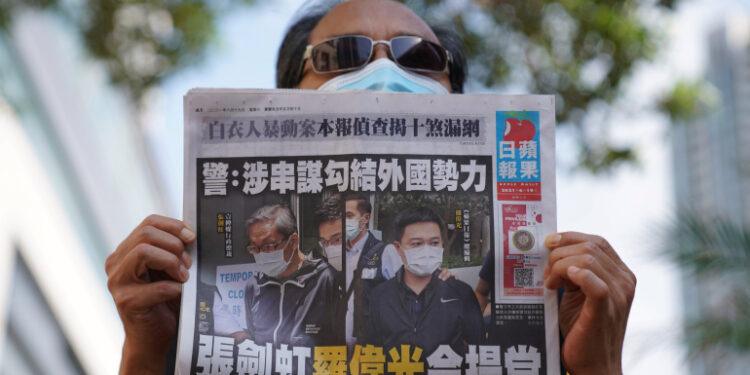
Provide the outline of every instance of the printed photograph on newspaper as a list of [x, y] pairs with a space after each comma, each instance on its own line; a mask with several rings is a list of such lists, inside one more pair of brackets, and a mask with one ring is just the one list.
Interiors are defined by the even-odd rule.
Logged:
[[468, 95], [437, 95], [366, 92], [325, 93], [302, 90], [258, 90], [192, 89], [185, 97], [184, 221], [198, 233], [197, 241], [188, 247], [194, 260], [182, 299], [176, 369], [177, 374], [560, 374], [560, 345], [558, 333], [556, 292], [545, 289], [542, 275], [548, 252], [542, 243], [545, 236], [556, 231], [554, 151], [554, 102], [552, 96]]

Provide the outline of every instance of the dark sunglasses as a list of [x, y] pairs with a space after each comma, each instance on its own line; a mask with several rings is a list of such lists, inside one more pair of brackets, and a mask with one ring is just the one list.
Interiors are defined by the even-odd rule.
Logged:
[[366, 36], [358, 35], [344, 35], [325, 40], [315, 45], [308, 45], [303, 56], [302, 65], [304, 67], [305, 60], [310, 59], [315, 72], [322, 73], [344, 72], [361, 68], [369, 62], [372, 56], [374, 46], [378, 44], [387, 44], [391, 59], [403, 68], [418, 72], [442, 73], [447, 71], [451, 57], [448, 51], [438, 44], [416, 36], [398, 36], [388, 40], [374, 40]]

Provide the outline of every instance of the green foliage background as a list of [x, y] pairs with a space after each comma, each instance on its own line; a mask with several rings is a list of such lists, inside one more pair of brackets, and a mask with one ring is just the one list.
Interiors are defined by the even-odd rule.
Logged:
[[90, 55], [106, 64], [108, 74], [112, 82], [126, 91], [137, 105], [147, 89], [160, 84], [163, 80], [187, 67], [200, 63], [211, 44], [217, 40], [216, 32], [217, 23], [224, 14], [238, 7], [252, 4], [254, 0], [224, 0], [210, 1], [186, 0], [90, 0], [77, 3], [61, 0], [0, 0], [0, 29], [9, 29], [12, 25], [14, 15], [25, 8], [43, 9], [57, 13], [72, 23], [79, 33]]
[[[672, 224], [671, 229], [664, 246], [666, 255], [683, 270], [696, 286], [704, 286], [696, 293], [705, 299], [699, 311], [688, 317], [685, 329], [686, 343], [691, 355], [702, 353], [723, 353], [750, 354], [750, 291], [747, 287], [750, 283], [750, 231], [734, 222], [724, 219], [708, 219], [694, 212], [682, 212]], [[706, 288], [716, 288], [707, 293]]]
[[644, 11], [658, 11], [667, 15], [672, 12], [673, 2], [658, 2], [642, 0], [621, 1], [549, 0], [470, 0], [470, 6], [458, 8], [446, 6], [450, 2], [431, 0], [405, 0], [404, 2], [433, 22], [451, 25], [459, 32], [465, 43], [470, 62], [471, 79], [482, 86], [512, 93], [550, 94], [555, 96], [558, 125], [572, 126], [580, 130], [578, 166], [593, 172], [604, 172], [622, 163], [632, 163], [637, 159], [633, 146], [614, 146], [605, 139], [585, 139], [584, 118], [593, 105], [611, 107], [622, 94], [625, 83], [639, 63], [653, 59], [662, 43], [662, 34], [644, 21]]

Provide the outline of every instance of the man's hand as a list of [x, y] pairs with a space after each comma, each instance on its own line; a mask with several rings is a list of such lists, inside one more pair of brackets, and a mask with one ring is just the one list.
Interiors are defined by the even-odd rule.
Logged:
[[452, 274], [448, 268], [442, 268], [442, 267], [438, 269], [440, 269], [440, 273], [438, 276], [439, 279], [443, 281], [447, 281], [448, 279], [452, 277], [457, 280], [459, 279], [456, 275]]
[[195, 235], [182, 221], [153, 214], [144, 220], [117, 248], [106, 260], [105, 267], [108, 278], [108, 287], [114, 299], [125, 330], [125, 340], [120, 374], [164, 374], [170, 343], [175, 334], [178, 316], [182, 283], [187, 280], [191, 259], [184, 245], [195, 240]]
[[544, 273], [547, 288], [556, 289], [565, 285], [565, 290], [560, 304], [559, 317], [560, 328], [565, 339], [562, 351], [563, 362], [569, 372], [574, 375], [599, 374], [622, 374], [622, 350], [628, 315], [634, 296], [636, 281], [635, 276], [619, 257], [607, 241], [601, 237], [573, 232], [567, 232], [548, 235], [544, 243], [551, 251]]

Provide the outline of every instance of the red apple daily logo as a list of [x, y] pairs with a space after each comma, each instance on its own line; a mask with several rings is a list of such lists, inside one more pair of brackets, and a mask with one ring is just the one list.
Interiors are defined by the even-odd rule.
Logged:
[[539, 111], [496, 111], [497, 167], [498, 200], [507, 201], [541, 201], [541, 186], [539, 148]]

